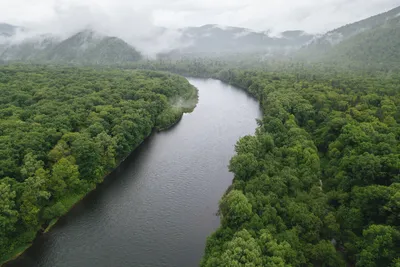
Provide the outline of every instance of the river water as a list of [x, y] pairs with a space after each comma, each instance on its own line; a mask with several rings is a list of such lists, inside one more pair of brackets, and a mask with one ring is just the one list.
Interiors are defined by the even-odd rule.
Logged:
[[15, 261], [9, 263], [6, 267], [91, 267], [180, 266], [185, 267], [198, 266], [204, 251], [206, 239], [219, 225], [219, 219], [216, 215], [218, 208], [218, 201], [232, 182], [233, 176], [228, 170], [227, 166], [234, 153], [234, 145], [241, 136], [255, 133], [256, 121], [261, 115], [258, 102], [241, 90], [216, 80], [188, 79], [199, 91], [199, 102], [193, 113], [184, 115], [181, 121], [170, 130], [152, 135], [100, 185], [58, 222], [50, 232], [37, 238], [31, 248]]

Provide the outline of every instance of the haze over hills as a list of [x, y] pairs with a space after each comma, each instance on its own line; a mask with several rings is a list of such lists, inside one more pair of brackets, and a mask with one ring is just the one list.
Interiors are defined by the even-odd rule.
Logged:
[[[233, 54], [258, 54], [260, 59], [271, 57], [281, 58], [287, 56], [305, 60], [311, 60], [350, 59], [360, 61], [387, 62], [385, 61], [397, 62], [400, 58], [399, 53], [400, 41], [400, 6], [387, 12], [344, 26], [321, 35], [308, 34], [302, 31], [286, 31], [279, 34], [272, 34], [268, 31], [259, 32], [244, 28], [223, 26], [210, 24], [199, 27], [190, 27], [179, 29], [174, 36], [174, 45], [162, 51], [164, 56], [173, 58], [188, 57], [204, 57], [225, 56]], [[3, 23], [0, 27], [0, 60], [11, 61], [50, 62], [88, 64], [110, 64], [130, 62], [139, 60], [142, 56], [135, 47], [139, 45], [133, 41], [98, 33], [93, 30], [86, 29], [64, 39], [52, 34], [30, 35], [26, 38], [22, 38], [16, 26]], [[154, 35], [160, 35], [169, 29], [160, 27]], [[151, 35], [145, 38], [148, 45], [152, 44]], [[28, 29], [22, 33], [29, 33]]]
[[380, 27], [386, 24], [389, 20], [394, 19], [400, 15], [400, 6], [387, 12], [373, 16], [369, 18], [350, 24], [341, 27], [328, 32], [322, 36], [311, 43], [310, 46], [311, 47], [319, 49], [327, 49], [344, 41], [364, 32]]
[[300, 31], [290, 31], [284, 32], [276, 36], [272, 36], [268, 31], [264, 32], [257, 32], [249, 29], [236, 27], [225, 27], [217, 25], [212, 25], [211, 24], [198, 27], [190, 27], [182, 29], [182, 42], [191, 44], [179, 51], [181, 54], [215, 54], [238, 53], [251, 53], [258, 52], [263, 53], [273, 51], [280, 51], [297, 49], [311, 41], [314, 37], [313, 35]]
[[341, 42], [337, 45], [332, 47], [330, 51], [328, 51], [327, 56], [329, 58], [343, 61], [347, 60], [357, 62], [363, 62], [369, 64], [387, 64], [385, 65], [400, 63], [400, 17], [396, 17], [388, 20], [380, 25], [360, 33], [348, 39]]
[[400, 6], [385, 13], [380, 14], [355, 23], [349, 24], [329, 32], [316, 39], [299, 51], [301, 57], [313, 60], [322, 60], [351, 61], [369, 63], [381, 63], [400, 62]]
[[[7, 31], [9, 42], [3, 42], [2, 49], [0, 47], [0, 59], [8, 61], [44, 61], [78, 63], [117, 63], [133, 61], [140, 59], [140, 55], [132, 45], [117, 37], [106, 36], [90, 30], [84, 30], [64, 40], [55, 35], [45, 34], [30, 36], [20, 41], [12, 40], [15, 32]], [[256, 32], [249, 29], [234, 27], [226, 27], [215, 25], [206, 25], [199, 27], [189, 27], [178, 30], [179, 49], [172, 48], [164, 53], [170, 56], [207, 56], [224, 55], [234, 53], [286, 53], [297, 49], [313, 40], [314, 36], [300, 31], [290, 31], [284, 32], [277, 36], [272, 36], [267, 32]], [[167, 29], [160, 28], [157, 32], [161, 34]]]
[[71, 36], [67, 39], [63, 40], [56, 36], [48, 34], [29, 37], [19, 42], [11, 41], [3, 45], [3, 49], [0, 49], [1, 54], [0, 59], [7, 61], [19, 61], [42, 62], [91, 64], [111, 64], [127, 62], [139, 60], [142, 56], [134, 48], [121, 39], [114, 37], [104, 36], [89, 30], [85, 30]]
[[136, 50], [124, 41], [115, 37], [103, 36], [89, 30], [85, 30], [74, 35], [54, 46], [47, 54], [48, 60], [59, 62], [63, 62], [100, 64], [109, 63], [119, 63], [139, 60], [142, 56]]
[[5, 37], [9, 37], [15, 34], [17, 27], [6, 23], [0, 23], [0, 38], [1, 36]]

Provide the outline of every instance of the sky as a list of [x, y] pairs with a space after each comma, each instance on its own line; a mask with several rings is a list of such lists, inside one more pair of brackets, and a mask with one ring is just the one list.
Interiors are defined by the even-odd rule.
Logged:
[[400, 5], [400, 0], [139, 0], [0, 0], [0, 22], [6, 22], [27, 27], [35, 27], [53, 31], [73, 31], [86, 26], [95, 25], [108, 31], [120, 29], [137, 31], [139, 35], [144, 34], [156, 26], [161, 26], [169, 28], [178, 28], [188, 26], [200, 26], [206, 24], [215, 24], [244, 27], [260, 31], [271, 30], [275, 32], [287, 30], [302, 30], [312, 33], [321, 33], [358, 20], [383, 12]]
[[[91, 29], [101, 35], [119, 37], [143, 53], [151, 57], [161, 52], [166, 52], [188, 46], [191, 43], [183, 43], [179, 29], [188, 26], [201, 26], [207, 24], [242, 27], [260, 31], [268, 31], [271, 36], [286, 30], [303, 30], [309, 33], [323, 33], [349, 23], [354, 22], [391, 9], [400, 5], [400, 0], [0, 0], [0, 21], [20, 26], [30, 31], [20, 31], [12, 38], [12, 42], [18, 43], [29, 38], [42, 38], [50, 34], [59, 38], [64, 39], [84, 29]], [[0, 43], [11, 41], [2, 37]], [[160, 32], [160, 27], [168, 28]]]

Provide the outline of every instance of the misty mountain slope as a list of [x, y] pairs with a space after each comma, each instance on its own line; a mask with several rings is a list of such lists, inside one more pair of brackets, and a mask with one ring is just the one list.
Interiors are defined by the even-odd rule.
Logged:
[[47, 60], [55, 62], [64, 62], [94, 64], [107, 64], [129, 62], [138, 60], [142, 57], [135, 49], [121, 39], [114, 37], [103, 36], [89, 30], [86, 30], [78, 33], [65, 40], [47, 52]]
[[64, 40], [62, 40], [52, 35], [43, 35], [27, 38], [22, 41], [14, 41], [12, 36], [5, 38], [0, 46], [0, 60], [7, 61], [19, 61], [64, 63], [87, 64], [112, 64], [128, 62], [139, 60], [141, 57], [140, 53], [124, 41], [115, 37], [101, 35], [89, 30], [85, 30], [74, 35]]
[[400, 16], [389, 20], [380, 26], [361, 33], [347, 40], [346, 40], [335, 46], [325, 55], [330, 58], [363, 62], [371, 64], [381, 64], [400, 63]]
[[[344, 63], [353, 63], [365, 66], [379, 66], [384, 65], [388, 67], [400, 65], [400, 15], [393, 15], [393, 12], [389, 12], [384, 15], [390, 14], [391, 17], [386, 16], [386, 20], [382, 20], [382, 16], [372, 17], [373, 27], [367, 30], [363, 30], [346, 39], [334, 44], [323, 43], [321, 42], [318, 43], [314, 42], [298, 52], [297, 56], [308, 61], [316, 61], [335, 62], [339, 64]], [[368, 19], [360, 23], [356, 23], [356, 25], [366, 25]], [[355, 30], [354, 26], [345, 26]], [[377, 25], [378, 17], [381, 24]], [[326, 36], [321, 39], [326, 38]]]
[[47, 53], [61, 41], [57, 38], [50, 35], [42, 35], [40, 36], [32, 37], [17, 43], [14, 42], [4, 45], [3, 51], [0, 51], [0, 59], [7, 61], [47, 61]]
[[234, 53], [267, 52], [272, 50], [293, 49], [300, 47], [313, 39], [313, 35], [308, 34], [301, 31], [290, 31], [282, 33], [280, 36], [270, 36], [268, 32], [256, 32], [245, 28], [233, 27], [225, 27], [217, 25], [205, 25], [200, 27], [190, 27], [182, 29], [182, 42], [190, 45], [178, 51], [183, 54], [196, 54], [200, 53], [205, 54]]
[[0, 38], [1, 36], [5, 37], [9, 37], [15, 34], [16, 31], [18, 27], [5, 23], [0, 23]]
[[346, 25], [334, 30], [330, 31], [318, 38], [312, 41], [302, 52], [307, 54], [307, 53], [315, 55], [323, 56], [324, 53], [329, 53], [332, 47], [334, 47], [339, 44], [360, 34], [368, 32], [376, 28], [381, 28], [388, 23], [388, 21], [396, 19], [400, 16], [400, 6], [387, 12], [373, 16], [369, 18], [350, 24]]
[[7, 48], [7, 44], [6, 46], [7, 41], [11, 36], [15, 34], [17, 27], [6, 23], [0, 23], [0, 56]]
[[281, 37], [280, 39], [286, 44], [296, 46], [301, 46], [310, 42], [315, 38], [315, 35], [309, 34], [303, 31], [297, 30], [287, 31], [281, 33]]

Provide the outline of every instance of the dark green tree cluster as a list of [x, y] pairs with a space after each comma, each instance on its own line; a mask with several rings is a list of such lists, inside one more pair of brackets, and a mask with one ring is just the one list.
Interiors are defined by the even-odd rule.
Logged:
[[[156, 128], [163, 129], [176, 122], [184, 112], [194, 108], [197, 100], [197, 91], [186, 79], [175, 75], [150, 71], [94, 70], [93, 69], [33, 66], [22, 66], [0, 66], [0, 262], [5, 260], [34, 239], [38, 230], [67, 211], [76, 202], [92, 189]], [[185, 109], [173, 105], [178, 101], [186, 101]]]
[[236, 154], [231, 160], [229, 168], [235, 175], [233, 184], [220, 201], [221, 226], [208, 240], [202, 266], [350, 266], [399, 266], [400, 262], [400, 83], [400, 76], [391, 74], [379, 75], [364, 75], [307, 71], [279, 72], [225, 70], [216, 75], [219, 79], [245, 89], [260, 100], [264, 115], [254, 136], [244, 136], [236, 145]]

